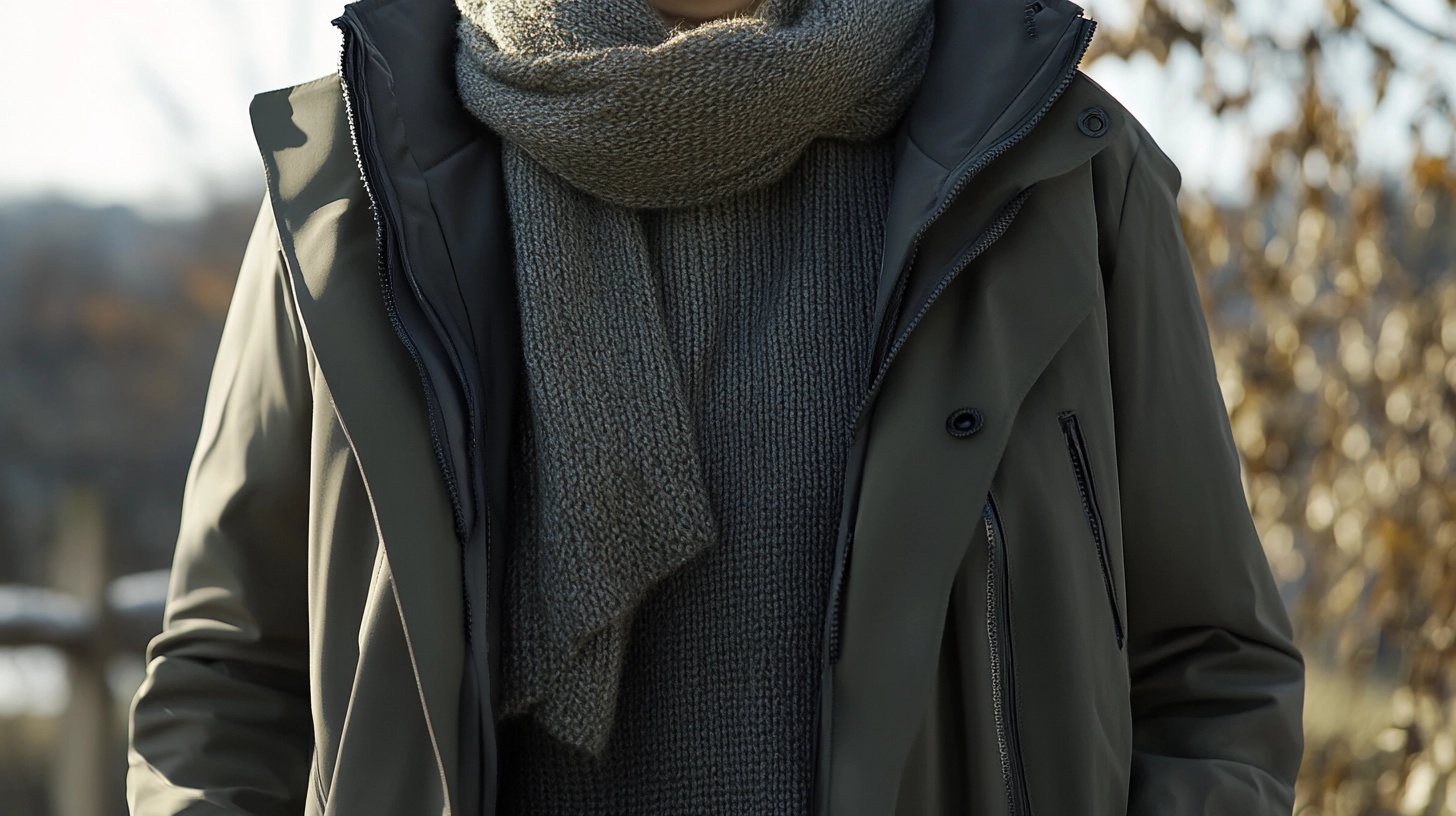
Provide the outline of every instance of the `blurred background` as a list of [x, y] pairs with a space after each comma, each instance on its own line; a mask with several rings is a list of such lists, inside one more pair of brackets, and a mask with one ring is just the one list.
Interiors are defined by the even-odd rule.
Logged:
[[[1309, 662], [1307, 751], [1297, 795], [1301, 814], [1456, 814], [1456, 195], [1456, 0], [1085, 0], [1101, 28], [1082, 67], [1139, 117], [1183, 171], [1182, 216], [1211, 327], [1222, 389], [1244, 462], [1247, 496]], [[0, 0], [0, 248], [0, 811], [10, 816], [119, 816], [126, 705], [142, 674], [142, 647], [157, 627], [186, 468], [198, 429], [209, 368], [263, 183], [246, 113], [251, 94], [330, 73], [337, 62], [336, 0], [59, 0], [25, 4]]]

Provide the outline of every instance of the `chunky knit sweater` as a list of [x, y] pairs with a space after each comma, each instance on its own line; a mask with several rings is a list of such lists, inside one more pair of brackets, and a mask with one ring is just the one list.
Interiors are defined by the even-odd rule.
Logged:
[[683, 385], [720, 540], [648, 592], [631, 621], [612, 734], [598, 758], [557, 740], [527, 716], [502, 721], [501, 814], [796, 814], [808, 811], [819, 655], [852, 413], [864, 392], [883, 225], [892, 172], [889, 136], [864, 143], [823, 139], [812, 143], [789, 173], [773, 183], [710, 205], [639, 211], [671, 348]]

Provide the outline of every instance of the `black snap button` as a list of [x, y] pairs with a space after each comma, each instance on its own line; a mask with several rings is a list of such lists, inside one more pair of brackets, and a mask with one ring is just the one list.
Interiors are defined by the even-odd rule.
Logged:
[[946, 423], [946, 429], [952, 435], [958, 437], [967, 437], [979, 431], [983, 424], [983, 417], [980, 411], [970, 406], [953, 411], [948, 417]]
[[1085, 110], [1080, 114], [1078, 121], [1078, 127], [1086, 136], [1099, 137], [1107, 131], [1108, 120], [1104, 110], [1099, 107], [1093, 107]]

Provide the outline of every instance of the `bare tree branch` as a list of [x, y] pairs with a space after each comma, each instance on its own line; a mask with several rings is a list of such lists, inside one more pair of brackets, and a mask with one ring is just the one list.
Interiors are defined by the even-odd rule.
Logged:
[[1451, 45], [1456, 45], [1456, 34], [1440, 31], [1415, 18], [1403, 9], [1394, 4], [1391, 0], [1374, 0], [1375, 4], [1390, 12], [1407, 25], [1440, 42]]

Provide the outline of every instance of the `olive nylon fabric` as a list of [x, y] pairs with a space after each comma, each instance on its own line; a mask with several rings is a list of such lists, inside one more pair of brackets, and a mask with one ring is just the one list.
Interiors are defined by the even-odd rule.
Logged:
[[[787, 403], [831, 430], [844, 425], [863, 391], [857, 373], [867, 355], [870, 314], [838, 284], [847, 276], [873, 293], [882, 220], [855, 216], [880, 211], [888, 194], [887, 150], [832, 162], [823, 171], [795, 177], [773, 195], [743, 197], [783, 178], [814, 140], [864, 141], [886, 134], [904, 110], [924, 69], [933, 24], [929, 0], [768, 0], [752, 15], [673, 32], [645, 0], [603, 5], [569, 0], [463, 0], [456, 76], [465, 106], [506, 140], [502, 160], [516, 251], [515, 268], [525, 359], [520, 517], [507, 558], [502, 643], [502, 715], [528, 714], [567, 744], [599, 755], [610, 737], [633, 614], [651, 588], [710, 549], [723, 547], [724, 527], [763, 511], [770, 518], [809, 512], [793, 499], [837, 467], [844, 445], [825, 444], [817, 424], [790, 436], [751, 419]], [[748, 550], [790, 548], [815, 561], [832, 546], [833, 512], [798, 539], [784, 539], [776, 522], [730, 533]], [[756, 451], [782, 444], [814, 454], [786, 459], [779, 492], [756, 498], [744, 489]], [[813, 610], [801, 603], [801, 611], [747, 641], [722, 646], [746, 659], [795, 624], [813, 628]], [[692, 229], [676, 231], [682, 244], [657, 241], [644, 221], [689, 208]], [[749, 282], [785, 301], [754, 311], [737, 307]], [[733, 450], [707, 466], [721, 472], [704, 476], [703, 448], [719, 450], [731, 438]], [[809, 700], [813, 681], [803, 680], [794, 696]], [[827, 352], [811, 356], [824, 336], [833, 338]], [[829, 579], [813, 573], [804, 579], [817, 587]], [[764, 711], [764, 718], [808, 716]], [[728, 604], [710, 593], [703, 604]]]
[[[1303, 665], [1249, 512], [1178, 212], [1179, 170], [1115, 97], [1079, 73], [1062, 88], [1036, 78], [1075, 64], [1080, 9], [1068, 1], [936, 0], [936, 35], [925, 79], [898, 135], [885, 238], [890, 271], [918, 245], [904, 281], [882, 272], [880, 291], [903, 290], [895, 333], [905, 338], [850, 452], [841, 529], [852, 533], [836, 654], [822, 662], [815, 816], [1006, 816], [1010, 780], [1023, 781], [1030, 813], [1100, 816], [1288, 816], [1300, 762]], [[132, 709], [127, 799], [135, 816], [217, 813], [280, 816], [342, 814], [490, 816], [496, 808], [495, 744], [470, 755], [460, 738], [483, 736], [458, 701], [475, 690], [461, 671], [473, 648], [497, 660], [489, 622], [499, 592], [475, 593], [469, 641], [460, 587], [491, 588], [464, 569], [432, 432], [431, 408], [467, 413], [449, 391], [432, 407], [418, 369], [383, 308], [371, 190], [404, 225], [394, 236], [441, 321], [468, 312], [474, 331], [454, 346], [478, 382], [477, 416], [504, 420], [515, 392], [510, 263], [487, 261], [509, 243], [497, 140], [461, 107], [452, 86], [456, 17], [450, 0], [366, 0], [349, 12], [365, 26], [374, 98], [351, 118], [337, 75], [257, 97], [251, 115], [269, 187], [222, 335], [183, 507], [166, 616]], [[445, 449], [481, 457], [482, 515], [503, 522], [506, 432], [451, 436]], [[1076, 415], [1104, 532], [1105, 570], [1079, 489], [1061, 416]], [[390, 170], [361, 183], [351, 123], [367, 124], [389, 152]], [[1026, 136], [961, 185], [953, 174], [1052, 101]], [[982, 413], [982, 428], [967, 437], [948, 433], [946, 418], [968, 406]], [[983, 514], [993, 498], [1001, 525], [993, 550]], [[1078, 123], [1099, 111], [1108, 125], [1090, 135]], [[992, 652], [992, 610], [1009, 619]], [[481, 707], [492, 722], [494, 685], [482, 686]], [[500, 286], [461, 300], [484, 275]], [[1008, 225], [1001, 214], [1012, 199], [1022, 204]]]

